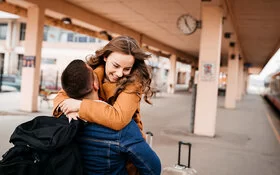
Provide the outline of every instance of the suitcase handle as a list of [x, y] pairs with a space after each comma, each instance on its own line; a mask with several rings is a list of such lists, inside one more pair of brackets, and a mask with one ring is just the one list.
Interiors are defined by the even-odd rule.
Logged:
[[[152, 143], [153, 133], [149, 131], [146, 132], [147, 138], [147, 142], [150, 146], [152, 149]], [[149, 137], [148, 138], [148, 136], [149, 136]]]
[[178, 144], [179, 144], [178, 157], [178, 165], [181, 166], [185, 167], [187, 166], [180, 163], [181, 155], [181, 145], [187, 145], [189, 147], [188, 158], [188, 164], [187, 168], [190, 168], [190, 164], [191, 154], [191, 148], [192, 144], [190, 143], [179, 141]]
[[147, 131], [146, 134], [152, 136], [153, 136], [153, 133], [149, 131]]

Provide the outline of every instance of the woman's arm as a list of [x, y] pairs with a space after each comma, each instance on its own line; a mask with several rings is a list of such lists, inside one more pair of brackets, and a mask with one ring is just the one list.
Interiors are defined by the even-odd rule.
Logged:
[[140, 105], [141, 96], [139, 92], [141, 92], [140, 86], [130, 85], [124, 91], [120, 93], [115, 102], [113, 106], [101, 101], [95, 101], [84, 99], [81, 104], [80, 108], [79, 113], [80, 118], [90, 122], [92, 122], [111, 128], [115, 130], [120, 130], [126, 126], [132, 119], [134, 117], [141, 130], [142, 128], [141, 121], [139, 115], [133, 116], [138, 112]]
[[63, 90], [60, 90], [57, 95], [53, 101], [53, 110], [52, 112], [53, 116], [58, 117], [63, 113], [59, 108], [59, 104], [66, 99], [69, 98], [66, 94], [67, 93]]

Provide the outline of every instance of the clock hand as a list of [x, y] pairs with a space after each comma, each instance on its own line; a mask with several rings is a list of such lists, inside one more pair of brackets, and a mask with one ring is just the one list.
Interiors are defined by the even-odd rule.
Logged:
[[184, 23], [185, 21], [186, 26], [189, 30], [190, 32], [191, 30], [189, 26], [186, 18], [184, 18]]

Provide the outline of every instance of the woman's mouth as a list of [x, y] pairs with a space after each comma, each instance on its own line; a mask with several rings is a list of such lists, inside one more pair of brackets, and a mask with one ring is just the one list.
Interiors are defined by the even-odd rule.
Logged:
[[112, 80], [115, 81], [116, 81], [120, 78], [113, 76], [112, 76]]

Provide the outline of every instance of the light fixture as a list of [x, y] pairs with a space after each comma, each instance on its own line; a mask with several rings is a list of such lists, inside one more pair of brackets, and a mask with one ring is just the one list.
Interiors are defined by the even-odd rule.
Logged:
[[228, 32], [226, 32], [225, 34], [224, 32], [224, 37], [228, 39], [230, 38], [232, 33]]
[[71, 18], [67, 17], [65, 17], [60, 20], [65, 24], [72, 24], [72, 22]]

